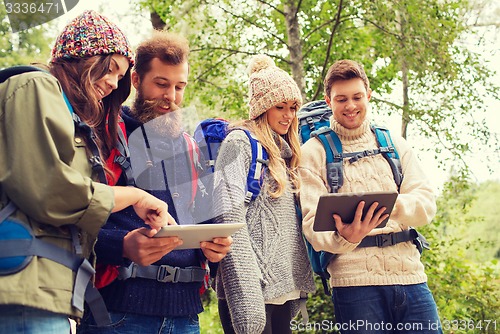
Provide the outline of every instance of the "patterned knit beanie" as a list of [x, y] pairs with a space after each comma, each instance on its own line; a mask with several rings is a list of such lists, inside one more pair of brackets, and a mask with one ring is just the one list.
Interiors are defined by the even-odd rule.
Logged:
[[266, 55], [257, 55], [252, 58], [248, 67], [249, 81], [249, 119], [255, 119], [277, 104], [288, 101], [296, 101], [300, 107], [302, 103], [302, 98], [301, 93], [297, 85], [290, 75], [276, 66], [272, 58]]
[[52, 51], [52, 57], [51, 62], [55, 62], [58, 59], [62, 58], [66, 59], [73, 58], [88, 57], [98, 55], [107, 55], [115, 53], [121, 54], [128, 58], [131, 66], [134, 64], [134, 57], [133, 52], [127, 39], [121, 30], [107, 18], [92, 10], [87, 10], [70, 22], [56, 40], [55, 45]]

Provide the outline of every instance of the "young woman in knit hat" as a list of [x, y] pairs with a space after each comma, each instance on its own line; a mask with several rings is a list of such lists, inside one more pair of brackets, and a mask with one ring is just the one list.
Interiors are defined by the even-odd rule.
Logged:
[[[244, 222], [248, 225], [233, 236], [232, 250], [220, 263], [216, 281], [216, 289], [219, 300], [219, 313], [225, 333], [290, 333], [290, 320], [297, 314], [302, 297], [315, 290], [311, 269], [297, 219], [295, 207], [295, 198], [301, 186], [297, 171], [300, 154], [296, 113], [302, 103], [301, 93], [291, 76], [276, 66], [270, 56], [258, 55], [253, 58], [249, 66], [249, 119], [233, 125], [232, 130], [221, 145], [215, 167], [214, 194], [216, 198], [216, 209], [221, 213], [220, 220], [224, 223]], [[250, 142], [246, 134], [238, 128], [245, 128], [261, 143], [268, 155], [268, 166], [264, 168], [262, 186], [259, 195], [247, 205], [245, 201], [247, 177], [252, 155]]]
[[29, 256], [20, 268], [6, 268], [8, 263], [17, 259], [10, 257], [5, 262], [0, 253], [0, 333], [70, 333], [69, 317], [81, 317], [84, 297], [88, 296], [89, 289], [85, 290], [93, 271], [88, 262], [76, 261], [71, 269], [47, 258], [53, 256], [64, 263], [67, 259], [57, 253], [80, 254], [86, 258], [91, 256], [97, 233], [111, 213], [132, 205], [140, 216], [154, 228], [173, 222], [167, 210], [167, 204], [134, 187], [112, 187], [105, 184], [108, 171], [101, 161], [107, 159], [116, 142], [117, 124], [120, 106], [130, 94], [130, 68], [133, 64], [133, 56], [129, 43], [118, 27], [103, 16], [93, 11], [86, 11], [68, 24], [57, 40], [53, 50], [49, 71], [34, 71], [12, 76], [0, 84], [0, 202], [2, 226], [29, 226], [27, 231], [42, 241], [55, 247], [50, 256]]

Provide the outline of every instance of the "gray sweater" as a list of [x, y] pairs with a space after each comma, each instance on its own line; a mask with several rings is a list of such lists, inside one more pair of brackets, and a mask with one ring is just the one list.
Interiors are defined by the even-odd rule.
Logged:
[[[247, 206], [244, 202], [246, 179], [251, 159], [251, 149], [249, 141], [243, 131], [236, 130], [230, 133], [221, 146], [216, 165], [214, 192], [216, 196], [216, 208], [222, 215], [219, 223], [229, 223], [244, 222], [248, 227], [238, 231], [233, 237], [233, 243], [230, 253], [221, 261], [216, 281], [216, 289], [218, 298], [227, 300], [234, 328], [237, 333], [262, 333], [266, 320], [265, 303], [294, 291], [315, 292], [315, 287], [310, 266], [295, 210], [294, 195], [291, 190], [291, 182], [287, 184], [287, 189], [281, 197], [273, 199], [268, 195], [267, 188], [275, 186], [275, 181], [265, 172], [264, 183], [259, 196]], [[281, 154], [285, 161], [291, 157], [292, 151], [286, 142], [279, 137], [282, 147]], [[296, 300], [292, 308], [295, 315], [298, 310], [299, 300]]]

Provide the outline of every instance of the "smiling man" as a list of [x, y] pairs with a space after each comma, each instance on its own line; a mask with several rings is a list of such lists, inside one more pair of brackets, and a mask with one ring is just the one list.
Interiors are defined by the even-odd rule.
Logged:
[[[398, 240], [382, 248], [367, 243], [368, 239], [383, 235], [395, 236], [405, 234], [410, 228], [430, 223], [436, 211], [435, 197], [431, 186], [416, 156], [403, 138], [392, 135], [393, 141], [401, 161], [403, 177], [395, 207], [385, 227], [376, 228], [380, 215], [374, 215], [374, 206], [363, 218], [361, 203], [353, 221], [342, 221], [338, 215], [334, 215], [336, 231], [316, 232], [313, 228], [319, 197], [331, 191], [327, 179], [326, 156], [324, 147], [319, 140], [311, 139], [301, 147], [302, 157], [299, 170], [302, 181], [300, 196], [303, 218], [303, 232], [316, 251], [321, 250], [336, 254], [328, 265], [336, 320], [342, 333], [392, 333], [411, 328], [406, 332], [441, 333], [441, 328], [435, 328], [439, 321], [436, 305], [427, 285], [427, 279], [418, 249], [412, 240]], [[378, 146], [368, 118], [371, 93], [367, 76], [361, 64], [351, 60], [339, 60], [331, 66], [324, 81], [326, 103], [330, 106], [333, 112], [330, 122], [331, 130], [336, 133], [342, 144], [342, 152], [376, 152]], [[381, 154], [373, 153], [357, 160], [343, 159], [343, 183], [338, 193], [391, 192], [398, 191], [390, 165]], [[380, 328], [385, 324], [388, 331], [374, 331], [373, 328]]]
[[334, 119], [348, 129], [355, 129], [361, 126], [365, 120], [367, 115], [367, 111], [369, 107], [369, 101], [371, 97], [371, 90], [368, 86], [368, 80], [365, 75], [365, 78], [351, 79], [347, 79], [339, 83], [334, 84], [334, 82], [331, 83], [330, 92], [329, 94], [325, 95], [325, 100], [330, 107], [331, 107], [334, 114]]
[[[200, 249], [173, 250], [182, 243], [176, 237], [154, 238], [150, 230], [146, 229], [142, 220], [129, 210], [125, 210], [111, 216], [101, 231], [96, 246], [97, 261], [100, 265], [118, 269], [119, 277], [111, 282], [104, 282], [105, 275], [98, 275], [97, 281], [114, 325], [104, 328], [97, 328], [91, 316], [87, 313], [78, 329], [78, 333], [199, 333], [198, 313], [203, 310], [199, 291], [205, 279], [206, 270], [200, 266], [207, 260], [213, 263], [219, 262], [228, 252], [232, 242], [232, 238], [216, 238], [211, 242], [203, 242]], [[142, 164], [149, 167], [141, 171], [133, 165], [136, 186], [144, 189], [168, 204], [168, 211], [179, 225], [192, 224], [212, 218], [204, 209], [203, 202], [211, 204], [196, 186], [198, 179], [193, 176], [197, 161], [189, 155], [188, 142], [192, 142], [183, 131], [180, 107], [188, 81], [189, 68], [188, 63], [189, 46], [186, 39], [173, 33], [155, 32], [153, 37], [141, 43], [137, 49], [134, 69], [132, 73], [132, 82], [137, 92], [132, 108], [122, 107], [122, 115], [128, 135], [144, 132], [144, 142], [141, 137], [140, 148], [150, 145], [150, 150], [162, 155], [159, 160], [143, 159]], [[133, 151], [132, 137], [130, 137], [129, 150]], [[118, 184], [127, 185], [122, 176]], [[104, 274], [109, 275], [114, 271], [108, 269]], [[146, 134], [146, 126], [150, 131]]]

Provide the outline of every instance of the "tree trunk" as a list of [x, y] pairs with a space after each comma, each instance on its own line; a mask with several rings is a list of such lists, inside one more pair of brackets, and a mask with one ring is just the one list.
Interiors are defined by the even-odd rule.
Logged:
[[[404, 58], [400, 59], [401, 65], [402, 78], [403, 92], [402, 90], [403, 98], [402, 114], [401, 127], [401, 136], [406, 139], [407, 137], [407, 131], [408, 125], [410, 121], [409, 108], [409, 81], [408, 77], [409, 71], [407, 62], [403, 52], [403, 57]], [[400, 40], [401, 50], [405, 50], [406, 45], [405, 27], [406, 29], [406, 20], [403, 13], [397, 10], [396, 15], [399, 23], [400, 35]]]
[[306, 98], [305, 91], [304, 69], [302, 58], [302, 48], [300, 30], [297, 13], [297, 8], [294, 0], [288, 0], [284, 7], [285, 18], [288, 41], [288, 45], [287, 46], [290, 53], [290, 65], [293, 79], [297, 84], [302, 95], [304, 102]]
[[405, 60], [403, 60], [402, 65], [402, 73], [403, 95], [403, 107], [401, 131], [401, 136], [406, 139], [407, 137], [407, 131], [408, 125], [410, 121], [409, 110], [409, 100], [408, 96], [409, 88], [408, 73], [408, 69], [407, 64]]
[[156, 11], [151, 11], [150, 15], [153, 28], [156, 30], [164, 30], [166, 26], [166, 24], [157, 13]]

